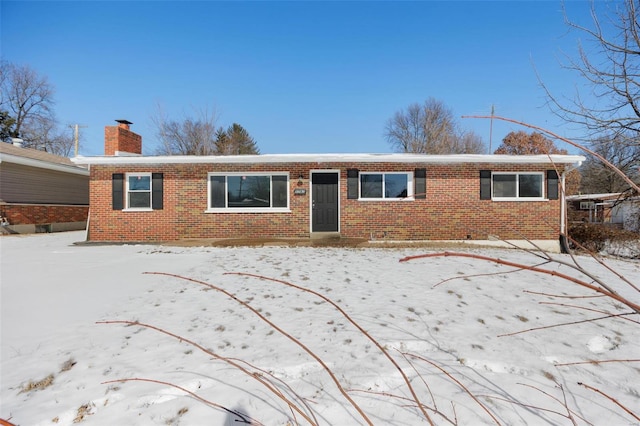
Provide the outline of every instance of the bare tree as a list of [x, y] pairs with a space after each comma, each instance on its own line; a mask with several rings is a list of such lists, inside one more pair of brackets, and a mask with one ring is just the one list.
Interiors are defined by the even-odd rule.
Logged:
[[464, 131], [460, 133], [458, 143], [458, 149], [460, 153], [475, 153], [480, 154], [485, 152], [486, 148], [484, 143], [481, 137], [476, 133], [472, 131]]
[[157, 153], [163, 155], [212, 155], [216, 154], [216, 130], [217, 116], [214, 109], [212, 112], [207, 109], [196, 111], [196, 116], [186, 116], [182, 121], [170, 120], [166, 115], [160, 105], [158, 105], [157, 113], [150, 118], [156, 128], [160, 146], [157, 150]]
[[616, 8], [604, 22], [595, 11], [595, 2], [592, 11], [593, 25], [588, 27], [577, 24], [569, 19], [565, 10], [565, 21], [569, 27], [586, 35], [595, 46], [593, 50], [587, 48], [581, 43], [578, 47], [578, 59], [569, 58], [564, 67], [575, 73], [590, 86], [587, 97], [585, 92], [576, 91], [572, 99], [560, 99], [555, 95], [541, 82], [547, 94], [551, 108], [560, 117], [569, 122], [579, 124], [589, 132], [588, 137], [592, 139], [605, 135], [616, 137], [627, 132], [640, 133], [640, 25], [638, 24], [640, 16], [640, 5], [637, 0], [625, 0], [621, 2], [606, 3]]
[[[615, 137], [606, 138], [604, 137], [592, 143], [594, 151], [614, 165], [621, 171], [636, 182], [640, 184], [640, 142], [631, 143], [627, 138]], [[624, 192], [630, 189], [629, 184], [622, 179], [615, 171], [604, 165], [603, 162], [593, 155], [587, 155], [587, 159], [581, 168], [581, 172], [583, 177], [581, 188], [582, 192], [587, 193], [609, 193]]]
[[235, 123], [227, 129], [217, 128], [217, 116], [214, 110], [204, 109], [197, 111], [195, 116], [186, 116], [180, 121], [172, 120], [168, 118], [159, 104], [156, 113], [151, 119], [157, 130], [157, 136], [160, 142], [160, 146], [156, 152], [161, 155], [233, 155], [258, 154], [259, 150], [255, 141], [241, 125]]
[[57, 121], [53, 110], [54, 100], [54, 89], [46, 77], [40, 75], [28, 66], [24, 65], [16, 65], [2, 60], [0, 64], [0, 137], [5, 141], [14, 137], [20, 137], [23, 141], [25, 147], [41, 150], [63, 156], [70, 156], [73, 150], [74, 142], [71, 134], [60, 127]]
[[6, 106], [7, 99], [5, 99], [4, 92], [5, 83], [7, 80], [9, 67], [9, 63], [4, 60], [0, 60], [0, 110], [6, 111], [7, 107]]
[[70, 157], [74, 152], [75, 143], [72, 132], [67, 129], [61, 129], [53, 118], [41, 118], [29, 120], [23, 124], [21, 136], [25, 142], [24, 146], [44, 151], [61, 156]]
[[[0, 67], [0, 81], [2, 85], [0, 93], [0, 104], [9, 114], [14, 121], [12, 136], [17, 138], [21, 133], [23, 128], [29, 121], [46, 120], [53, 120], [52, 108], [54, 103], [53, 97], [54, 93], [53, 87], [48, 81], [46, 77], [39, 75], [27, 65], [21, 66], [5, 62]], [[25, 140], [27, 144], [31, 141]]]
[[484, 146], [480, 137], [472, 132], [465, 132], [460, 130], [451, 110], [440, 101], [430, 97], [421, 105], [416, 103], [409, 105], [406, 110], [398, 111], [387, 123], [385, 129], [385, 136], [388, 142], [396, 151], [408, 153], [443, 154], [476, 153], [484, 153]]

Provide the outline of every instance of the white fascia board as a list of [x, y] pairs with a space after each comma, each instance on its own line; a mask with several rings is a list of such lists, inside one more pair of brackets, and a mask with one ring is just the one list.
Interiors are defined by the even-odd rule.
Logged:
[[619, 197], [623, 194], [621, 193], [602, 193], [598, 194], [589, 194], [575, 195], [567, 196], [566, 199], [571, 201], [580, 200], [598, 199], [611, 198], [615, 198]]
[[261, 155], [207, 156], [148, 156], [128, 157], [109, 156], [87, 157], [80, 156], [71, 159], [75, 164], [92, 165], [133, 165], [192, 164], [215, 163], [219, 164], [262, 163], [329, 163], [342, 162], [365, 163], [415, 163], [438, 164], [473, 163], [532, 164], [573, 164], [578, 166], [585, 160], [585, 156], [573, 155], [525, 155], [521, 156], [469, 154], [449, 155], [399, 154], [265, 154]]
[[[22, 165], [32, 167], [68, 173], [89, 176], [90, 173], [88, 169], [77, 166], [67, 165], [49, 162], [8, 154], [0, 154], [0, 163], [4, 162]], [[81, 162], [76, 164], [82, 164]]]

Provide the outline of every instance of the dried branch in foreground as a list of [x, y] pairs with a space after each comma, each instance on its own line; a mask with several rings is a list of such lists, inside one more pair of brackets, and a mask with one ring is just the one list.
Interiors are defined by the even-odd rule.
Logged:
[[112, 321], [100, 321], [96, 324], [124, 324], [130, 326], [136, 325], [154, 330], [172, 337], [180, 341], [188, 344], [217, 359], [225, 362], [244, 373], [250, 377], [264, 385], [267, 389], [284, 401], [289, 407], [293, 409], [313, 425], [318, 425], [293, 402], [287, 398], [275, 387], [269, 382], [238, 364], [231, 359], [223, 357], [193, 341], [180, 335], [175, 334], [156, 326], [135, 321], [119, 320], [114, 320]]
[[234, 300], [252, 312], [271, 327], [290, 340], [302, 349], [320, 364], [330, 377], [340, 392], [365, 421], [368, 424], [374, 426], [369, 418], [359, 405], [351, 398], [335, 375], [324, 361], [315, 353], [300, 341], [279, 327], [247, 303], [239, 299], [233, 294], [222, 288], [206, 282], [191, 278], [169, 273], [157, 272], [146, 272], [143, 274], [168, 276], [195, 283], [209, 288], [222, 293]]
[[532, 266], [517, 263], [504, 260], [471, 253], [447, 252], [441, 252], [439, 253], [431, 253], [406, 257], [399, 260], [400, 262], [404, 262], [422, 258], [441, 257], [462, 257], [473, 258], [523, 269], [529, 270], [535, 272], [546, 274], [561, 278], [592, 290], [611, 298], [629, 307], [640, 314], [640, 305], [634, 303], [629, 300], [614, 293], [563, 273]]
[[124, 379], [119, 379], [102, 382], [101, 384], [109, 384], [136, 381], [148, 382], [165, 385], [176, 388], [188, 394], [199, 401], [211, 406], [222, 410], [239, 418], [239, 422], [241, 423], [258, 426], [264, 426], [261, 422], [237, 411], [230, 409], [201, 397], [195, 393], [181, 386], [168, 382], [153, 379], [139, 378], [122, 378]]
[[489, 116], [477, 115], [471, 116], [464, 116], [461, 118], [495, 119], [521, 125], [530, 128], [534, 129], [571, 145], [592, 155], [597, 158], [614, 171], [632, 188], [638, 193], [640, 193], [640, 186], [639, 186], [625, 174], [614, 165], [601, 155], [594, 151], [589, 149], [578, 143], [572, 141], [546, 129], [520, 121], [499, 116], [493, 115]]
[[[402, 369], [385, 348], [354, 320], [336, 303], [326, 296], [320, 293], [298, 285], [285, 281], [255, 274], [234, 272], [228, 272], [223, 275], [230, 275], [247, 276], [279, 283], [316, 296], [330, 304], [342, 314], [344, 318], [354, 326], [378, 348], [381, 352], [393, 365], [401, 375], [412, 395], [417, 405], [428, 422], [432, 425], [434, 425], [432, 420], [424, 408], [425, 406], [419, 399], [409, 379]], [[438, 413], [437, 409], [433, 409], [434, 412]]]
[[629, 409], [623, 405], [619, 403], [616, 399], [606, 394], [598, 389], [592, 387], [584, 383], [578, 381], [578, 385], [580, 385], [601, 395], [605, 397], [621, 408], [626, 412], [632, 416], [637, 420], [640, 421], [640, 417], [634, 413]]
[[568, 322], [537, 327], [527, 329], [514, 332], [497, 335], [497, 337], [507, 337], [529, 332], [559, 327], [579, 324], [584, 323], [593, 322], [605, 319], [614, 318], [618, 317], [624, 314], [613, 314], [605, 316], [576, 321]]
[[450, 373], [435, 363], [425, 358], [415, 354], [400, 352], [408, 361], [408, 356], [425, 362], [433, 366], [439, 370], [447, 376], [451, 380], [457, 384], [462, 389], [493, 419], [493, 421], [498, 425], [502, 424], [498, 420], [484, 404], [462, 383], [458, 380]]
[[626, 363], [633, 362], [640, 362], [640, 359], [622, 359], [618, 360], [595, 360], [575, 362], [565, 363], [557, 363], [553, 365], [556, 367], [564, 366], [581, 365], [588, 364], [595, 365], [607, 363], [617, 363], [622, 362]]
[[551, 305], [567, 307], [595, 312], [610, 315], [613, 317], [617, 317], [624, 320], [638, 324], [640, 324], [640, 321], [637, 321], [630, 318], [625, 317], [631, 315], [636, 315], [636, 312], [628, 312], [624, 313], [614, 314], [610, 312], [586, 307], [577, 305], [572, 305], [560, 303], [552, 302], [546, 302], [542, 301], [544, 302], [539, 302], [539, 304], [544, 305]]

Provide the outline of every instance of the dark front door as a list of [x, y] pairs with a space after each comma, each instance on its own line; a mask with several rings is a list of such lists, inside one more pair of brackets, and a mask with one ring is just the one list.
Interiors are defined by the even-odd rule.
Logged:
[[312, 232], [338, 232], [338, 182], [339, 176], [337, 172], [314, 172], [312, 175]]

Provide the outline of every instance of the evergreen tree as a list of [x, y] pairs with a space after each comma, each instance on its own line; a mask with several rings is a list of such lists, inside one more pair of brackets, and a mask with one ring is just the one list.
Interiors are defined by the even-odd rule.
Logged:
[[215, 146], [217, 155], [242, 155], [259, 154], [259, 150], [255, 141], [243, 127], [240, 124], [234, 123], [225, 130], [219, 129], [216, 133], [216, 139]]
[[11, 117], [7, 111], [0, 111], [0, 141], [4, 141], [8, 142], [11, 137], [16, 137], [13, 129], [15, 125], [15, 120]]

